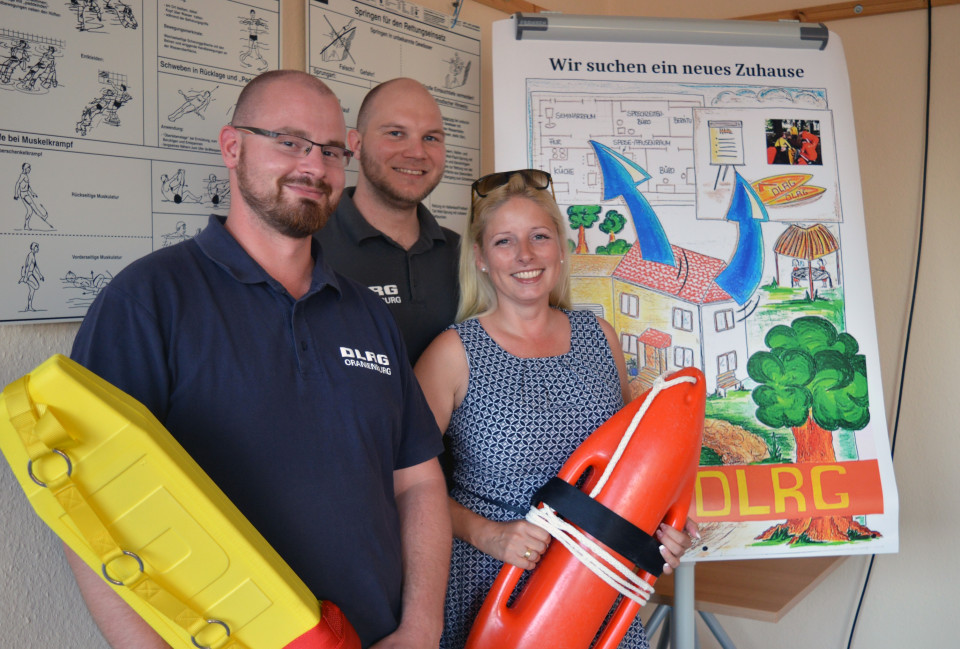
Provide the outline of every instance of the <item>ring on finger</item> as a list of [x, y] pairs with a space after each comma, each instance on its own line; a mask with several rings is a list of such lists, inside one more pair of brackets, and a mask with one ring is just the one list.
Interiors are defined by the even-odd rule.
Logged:
[[522, 556], [527, 560], [531, 559], [533, 552], [531, 549], [527, 549]]

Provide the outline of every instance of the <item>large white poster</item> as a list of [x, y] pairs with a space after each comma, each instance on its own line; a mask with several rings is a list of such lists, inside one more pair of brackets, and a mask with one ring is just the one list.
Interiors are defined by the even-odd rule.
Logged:
[[851, 100], [842, 45], [832, 33], [824, 50], [777, 47], [714, 46], [556, 40], [517, 40], [514, 18], [493, 24], [496, 170], [535, 167], [551, 172], [557, 199], [568, 221], [576, 307], [591, 309], [614, 325], [625, 353], [634, 394], [642, 393], [658, 375], [687, 366], [700, 367], [708, 381], [707, 421], [692, 513], [705, 537], [694, 560], [889, 552], [897, 550], [898, 504], [885, 424]]
[[0, 322], [61, 321], [82, 318], [93, 299], [120, 269], [148, 252], [195, 235], [214, 211], [224, 213], [230, 202], [228, 178], [220, 162], [217, 133], [229, 119], [242, 85], [261, 71], [279, 68], [279, 0], [140, 0], [118, 1], [32, 0], [28, 2], [3, 2], [3, 21], [0, 30], [0, 93], [4, 108], [0, 124], [0, 181], [8, 186], [0, 226]]
[[[480, 31], [478, 26], [460, 21], [449, 15], [403, 0], [311, 0], [309, 7], [307, 40], [308, 70], [328, 84], [340, 98], [348, 128], [356, 127], [356, 113], [366, 93], [377, 84], [398, 77], [411, 77], [423, 83], [438, 102], [443, 116], [447, 154], [443, 181], [424, 202], [442, 225], [461, 233], [465, 229], [469, 209], [470, 185], [480, 171]], [[347, 185], [355, 184], [356, 166], [348, 168]]]

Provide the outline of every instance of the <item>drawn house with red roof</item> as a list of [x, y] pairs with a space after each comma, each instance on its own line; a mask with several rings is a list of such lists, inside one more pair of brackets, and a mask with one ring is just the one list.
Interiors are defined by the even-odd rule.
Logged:
[[635, 395], [649, 387], [657, 376], [688, 366], [699, 367], [706, 376], [708, 394], [740, 387], [746, 375], [747, 335], [744, 323], [737, 320], [737, 303], [713, 281], [726, 266], [725, 261], [673, 245], [676, 267], [644, 260], [636, 243], [616, 266], [612, 274], [612, 309], [608, 316], [619, 335], [625, 356], [636, 360], [638, 372], [631, 385]]

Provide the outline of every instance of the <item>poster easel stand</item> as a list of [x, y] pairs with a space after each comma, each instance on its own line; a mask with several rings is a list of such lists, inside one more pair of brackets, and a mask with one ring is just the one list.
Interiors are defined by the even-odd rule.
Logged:
[[723, 649], [737, 649], [713, 613], [695, 610], [695, 563], [680, 565], [675, 572], [674, 606], [659, 604], [645, 626], [649, 639], [663, 623], [663, 630], [657, 644], [657, 649], [689, 649], [700, 648], [697, 638], [695, 612], [699, 614]]

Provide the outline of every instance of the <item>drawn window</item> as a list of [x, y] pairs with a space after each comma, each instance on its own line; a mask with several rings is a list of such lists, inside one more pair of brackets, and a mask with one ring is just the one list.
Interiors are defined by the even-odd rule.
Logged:
[[686, 331], [693, 331], [693, 314], [691, 311], [679, 308], [673, 308], [673, 324], [674, 328]]
[[635, 318], [639, 317], [639, 300], [638, 296], [627, 293], [621, 293], [620, 302], [620, 307], [621, 313], [628, 315]]
[[676, 346], [674, 349], [674, 364], [677, 368], [690, 367], [694, 366], [693, 357], [693, 349]]
[[716, 331], [720, 332], [733, 329], [735, 325], [734, 320], [734, 314], [732, 310], [729, 309], [720, 311], [715, 314], [715, 321]]
[[722, 374], [734, 371], [737, 369], [737, 358], [735, 350], [718, 356], [718, 374]]
[[625, 333], [621, 333], [621, 343], [622, 349], [625, 354], [631, 354], [636, 355], [638, 352], [638, 340], [637, 336]]

